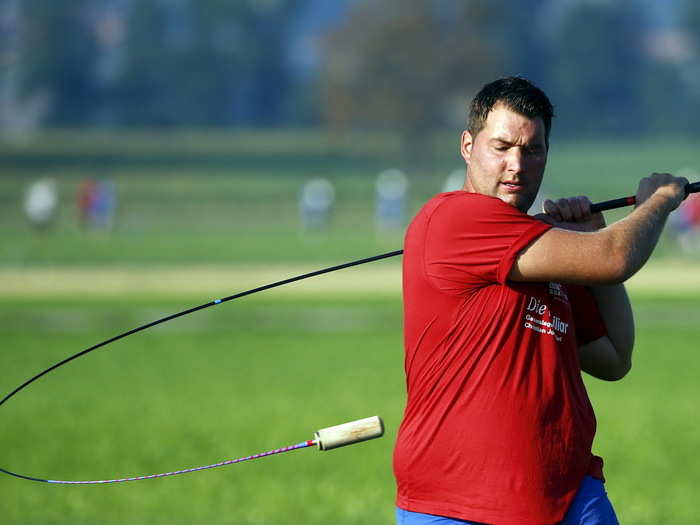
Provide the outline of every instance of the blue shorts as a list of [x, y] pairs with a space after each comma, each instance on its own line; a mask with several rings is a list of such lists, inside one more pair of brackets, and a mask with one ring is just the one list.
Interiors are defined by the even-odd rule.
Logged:
[[[608, 498], [602, 481], [586, 475], [564, 519], [560, 525], [619, 525], [613, 508]], [[485, 525], [475, 522], [427, 514], [410, 512], [396, 507], [396, 525]]]

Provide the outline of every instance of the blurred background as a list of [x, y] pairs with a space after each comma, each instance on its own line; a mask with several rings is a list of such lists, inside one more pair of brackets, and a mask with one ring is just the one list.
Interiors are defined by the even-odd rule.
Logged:
[[[695, 110], [700, 98], [700, 9], [694, 1], [674, 0], [660, 4], [651, 0], [601, 1], [407, 1], [385, 2], [298, 0], [120, 0], [56, 2], [4, 0], [0, 6], [0, 153], [3, 243], [0, 264], [26, 265], [71, 263], [222, 262], [346, 257], [384, 247], [375, 232], [395, 244], [408, 217], [430, 195], [459, 183], [464, 168], [456, 147], [471, 96], [488, 80], [513, 73], [529, 77], [549, 94], [556, 107], [550, 174], [544, 190], [554, 197], [583, 192], [599, 199], [633, 191], [636, 179], [652, 170], [696, 170], [693, 143], [700, 132]], [[392, 168], [405, 178], [393, 210], [382, 207], [377, 175]], [[319, 229], [331, 237], [300, 250], [297, 234]], [[303, 198], [305, 183], [321, 178], [326, 189]], [[200, 248], [189, 249], [182, 236], [195, 237]], [[268, 247], [257, 241], [262, 233], [270, 239]], [[235, 235], [236, 242], [220, 242]]]
[[[545, 90], [556, 107], [543, 197], [586, 194], [596, 201], [633, 194], [638, 179], [654, 171], [668, 171], [699, 180], [700, 4], [691, 0], [386, 0], [379, 2], [360, 0], [0, 0], [0, 391], [3, 395], [42, 369], [94, 343], [164, 315], [258, 285], [401, 247], [404, 228], [420, 205], [436, 193], [461, 187], [465, 170], [458, 148], [471, 96], [497, 76], [523, 75]], [[0, 477], [0, 511], [4, 523], [294, 523], [392, 523], [391, 448], [404, 403], [399, 257], [307, 281], [190, 316], [115, 344], [42, 379], [0, 408], [0, 468], [55, 479], [107, 478], [164, 471], [246, 455], [308, 439], [318, 428], [378, 413], [388, 422], [385, 439], [326, 454], [307, 452], [175, 479], [94, 488], [46, 486]], [[699, 300], [700, 204], [690, 198], [672, 218], [652, 262], [629, 283], [639, 330], [635, 371], [619, 385], [586, 380], [600, 420], [595, 452], [605, 456], [608, 488], [622, 523], [695, 523], [694, 495], [700, 427], [695, 412]], [[609, 214], [608, 221], [624, 217], [625, 210]]]

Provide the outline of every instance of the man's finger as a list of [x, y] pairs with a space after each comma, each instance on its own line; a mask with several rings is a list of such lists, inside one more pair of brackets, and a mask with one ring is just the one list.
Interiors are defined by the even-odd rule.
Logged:
[[586, 196], [579, 196], [571, 200], [575, 202], [574, 210], [576, 222], [585, 221], [589, 220], [591, 216], [591, 203], [590, 199]]
[[572, 215], [573, 222], [579, 222], [583, 220], [585, 216], [584, 213], [581, 201], [581, 197], [576, 197], [569, 199], [569, 203]]
[[582, 196], [581, 199], [581, 203], [583, 212], [585, 217], [588, 217], [592, 215], [591, 210], [592, 203], [590, 199], [586, 196]]
[[543, 204], [543, 211], [548, 215], [557, 221], [562, 223], [562, 217], [558, 207], [552, 200], [546, 199]]
[[556, 204], [560, 212], [563, 222], [572, 222], [574, 218], [572, 209], [568, 199], [562, 198], [557, 201]]

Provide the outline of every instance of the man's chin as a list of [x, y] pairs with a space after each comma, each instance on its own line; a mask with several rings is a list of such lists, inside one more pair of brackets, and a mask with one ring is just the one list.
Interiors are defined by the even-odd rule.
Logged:
[[523, 213], [527, 213], [531, 206], [534, 201], [534, 199], [528, 196], [520, 194], [507, 194], [505, 195], [499, 195], [500, 200], [516, 208]]

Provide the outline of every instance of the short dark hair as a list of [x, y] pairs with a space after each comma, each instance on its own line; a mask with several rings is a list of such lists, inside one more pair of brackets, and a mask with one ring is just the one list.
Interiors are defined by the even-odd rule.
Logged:
[[514, 76], [499, 79], [484, 85], [471, 102], [468, 129], [473, 138], [484, 128], [489, 112], [499, 103], [504, 104], [507, 108], [531, 119], [541, 117], [545, 127], [545, 137], [547, 148], [549, 144], [549, 139], [552, 118], [554, 114], [552, 105], [545, 93], [525, 78]]

